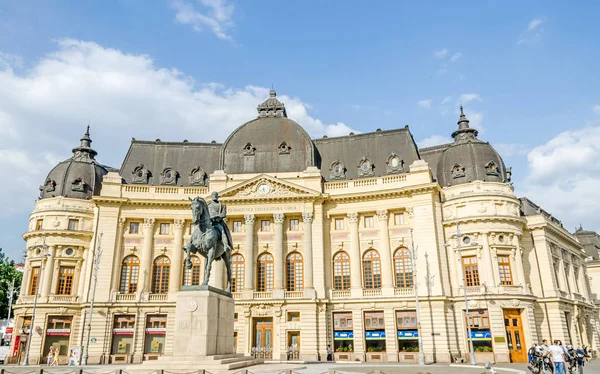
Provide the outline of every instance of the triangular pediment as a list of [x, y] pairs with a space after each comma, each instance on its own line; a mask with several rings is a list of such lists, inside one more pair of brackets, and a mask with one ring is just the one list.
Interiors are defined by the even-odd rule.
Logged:
[[320, 192], [292, 183], [263, 174], [224, 190], [218, 195], [225, 199], [234, 198], [232, 199], [247, 198], [264, 198], [309, 197], [315, 197], [320, 196]]

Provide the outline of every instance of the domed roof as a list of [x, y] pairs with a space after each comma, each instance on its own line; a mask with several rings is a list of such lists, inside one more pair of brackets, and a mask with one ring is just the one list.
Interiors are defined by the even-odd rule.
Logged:
[[269, 98], [258, 106], [258, 118], [242, 125], [231, 134], [224, 143], [221, 150], [221, 168], [228, 174], [280, 172], [298, 172], [315, 165], [315, 154], [314, 145], [311, 139], [304, 129], [297, 123], [287, 118], [285, 107], [276, 97], [276, 92], [271, 89]]
[[48, 175], [43, 185], [40, 186], [40, 199], [60, 196], [81, 199], [91, 199], [92, 196], [100, 193], [102, 178], [108, 172], [106, 168], [98, 163], [95, 159], [97, 152], [90, 147], [92, 141], [89, 135], [89, 125], [87, 131], [81, 139], [81, 144], [77, 147], [73, 149], [73, 156], [55, 166]]
[[452, 134], [454, 141], [443, 153], [440, 158], [437, 169], [437, 179], [441, 186], [449, 186], [471, 182], [476, 180], [496, 182], [506, 182], [510, 181], [505, 165], [501, 157], [489, 143], [477, 139], [478, 131], [469, 127], [469, 121], [464, 114], [462, 106], [460, 107], [461, 112], [459, 122], [458, 120], [459, 129]]

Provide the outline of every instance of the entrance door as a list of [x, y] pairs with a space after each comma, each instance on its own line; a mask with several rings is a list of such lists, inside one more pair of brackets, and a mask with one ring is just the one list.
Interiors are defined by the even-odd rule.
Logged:
[[523, 363], [527, 363], [527, 351], [525, 346], [521, 315], [519, 309], [504, 309], [504, 321], [511, 362]]
[[273, 342], [273, 325], [272, 318], [266, 318], [262, 319], [255, 319], [254, 326], [254, 336], [253, 347], [260, 349], [271, 349]]

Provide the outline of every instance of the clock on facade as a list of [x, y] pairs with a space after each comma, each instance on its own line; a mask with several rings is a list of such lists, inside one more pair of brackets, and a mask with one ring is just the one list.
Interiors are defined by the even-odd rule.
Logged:
[[257, 189], [257, 192], [262, 195], [265, 195], [269, 193], [271, 188], [269, 184], [265, 183], [263, 183], [259, 185]]

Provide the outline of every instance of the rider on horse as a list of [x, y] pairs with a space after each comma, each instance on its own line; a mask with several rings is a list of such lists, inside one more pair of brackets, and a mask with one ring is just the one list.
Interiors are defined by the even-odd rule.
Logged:
[[208, 209], [211, 221], [213, 227], [217, 228], [221, 234], [221, 240], [226, 252], [229, 252], [232, 248], [232, 240], [230, 232], [227, 225], [224, 221], [225, 216], [226, 218], [227, 210], [226, 205], [218, 201], [218, 194], [216, 191], [211, 194], [212, 201], [208, 205]]

